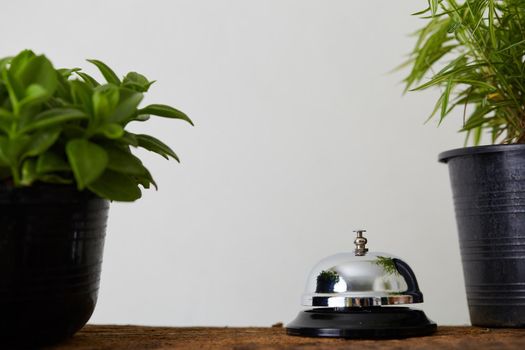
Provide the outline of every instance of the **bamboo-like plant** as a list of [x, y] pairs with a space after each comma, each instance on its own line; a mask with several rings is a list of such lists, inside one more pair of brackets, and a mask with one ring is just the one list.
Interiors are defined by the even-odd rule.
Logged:
[[466, 143], [471, 139], [474, 145], [479, 144], [484, 132], [490, 133], [492, 143], [525, 143], [525, 0], [428, 0], [428, 8], [415, 14], [422, 17], [427, 24], [415, 34], [418, 40], [405, 65], [411, 66], [411, 71], [404, 81], [407, 90], [423, 90], [434, 86], [441, 87], [441, 94], [429, 119], [437, 117], [440, 124], [453, 109], [460, 108], [463, 112], [463, 126], [460, 131], [466, 132]]
[[136, 72], [131, 72], [121, 78], [103, 62], [96, 60], [88, 60], [97, 67], [106, 81], [102, 84], [78, 68], [70, 69], [55, 69], [50, 61], [44, 56], [25, 50], [15, 56], [0, 59], [0, 184], [16, 187], [31, 186], [36, 183], [75, 184], [78, 190], [88, 190], [104, 198], [117, 201], [133, 201], [141, 197], [141, 189], [156, 185], [149, 171], [132, 152], [132, 148], [141, 147], [167, 158], [173, 158], [178, 161], [177, 155], [164, 143], [150, 135], [132, 133], [126, 129], [130, 123], [146, 121], [152, 115], [192, 122], [184, 113], [168, 105], [156, 104], [140, 107], [143, 97], [153, 82]]

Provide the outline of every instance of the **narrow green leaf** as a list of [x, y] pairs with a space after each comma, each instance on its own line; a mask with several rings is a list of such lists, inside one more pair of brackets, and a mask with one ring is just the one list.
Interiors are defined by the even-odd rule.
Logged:
[[0, 130], [5, 131], [3, 132], [8, 133], [11, 131], [13, 120], [14, 122], [14, 117], [11, 112], [5, 109], [1, 108], [0, 109]]
[[22, 166], [20, 185], [29, 186], [38, 178], [38, 175], [36, 171], [36, 161], [33, 159], [29, 159], [25, 161], [24, 162]]
[[81, 190], [96, 180], [105, 170], [108, 162], [108, 156], [105, 150], [101, 147], [85, 139], [75, 139], [68, 142], [66, 146], [66, 153], [77, 183], [78, 189]]
[[429, 6], [431, 10], [431, 14], [434, 15], [436, 14], [438, 9], [439, 3], [439, 1], [437, 0], [429, 0]]
[[460, 84], [464, 84], [476, 86], [488, 89], [490, 91], [496, 91], [497, 89], [495, 86], [488, 83], [484, 81], [480, 81], [472, 79], [459, 78], [459, 79], [452, 80], [456, 83]]
[[514, 47], [525, 44], [525, 39], [511, 44], [499, 50], [498, 53], [502, 53], [508, 50], [509, 50]]
[[152, 136], [143, 134], [137, 134], [135, 136], [138, 142], [139, 147], [141, 147], [158, 154], [162, 156], [167, 159], [169, 159], [168, 156], [170, 156], [180, 163], [180, 161], [176, 154], [171, 148], [161, 141]]
[[121, 85], [121, 81], [111, 68], [110, 68], [104, 63], [98, 60], [92, 59], [88, 59], [87, 61], [93, 64], [97, 67], [104, 77], [108, 83], [114, 84], [117, 85]]
[[494, 22], [495, 14], [495, 7], [494, 0], [488, 0], [488, 6], [489, 10], [488, 17], [488, 25], [490, 37], [493, 48], [497, 49], [498, 47], [498, 42], [495, 31], [495, 26]]
[[158, 187], [156, 183], [151, 175], [151, 174], [145, 167], [145, 173], [142, 175], [138, 176], [134, 176], [134, 177], [140, 185], [142, 185], [145, 189], [149, 189], [151, 184], [152, 185], [154, 186], [157, 191]]
[[190, 118], [182, 112], [170, 106], [159, 104], [151, 104], [142, 109], [138, 110], [138, 114], [146, 114], [159, 116], [169, 118], [179, 119], [184, 120], [193, 125], [194, 125]]
[[81, 71], [81, 68], [73, 68], [69, 69], [65, 68], [56, 69], [58, 70], [56, 71], [64, 78], [69, 78], [73, 73]]
[[8, 150], [10, 146], [8, 137], [0, 135], [0, 167], [6, 167], [10, 166], [11, 162], [10, 155]]
[[482, 127], [478, 127], [473, 130], [473, 142], [475, 146], [479, 145], [481, 140], [483, 128]]
[[78, 71], [74, 72], [87, 84], [94, 88], [100, 86], [100, 83], [95, 79], [88, 74], [83, 72]]
[[127, 146], [127, 145], [135, 147], [138, 147], [139, 145], [138, 141], [135, 135], [129, 132], [125, 131], [124, 134], [118, 141], [121, 142]]
[[413, 16], [419, 16], [424, 14], [430, 11], [431, 9], [432, 8], [428, 7], [423, 10], [418, 11], [410, 14]]
[[443, 97], [441, 105], [441, 107], [440, 124], [448, 112], [448, 104], [451, 92], [454, 84], [452, 78], [449, 78], [446, 85], [445, 90], [443, 93]]
[[140, 114], [133, 118], [133, 121], [137, 121], [142, 122], [148, 121], [151, 118], [150, 115], [144, 114]]

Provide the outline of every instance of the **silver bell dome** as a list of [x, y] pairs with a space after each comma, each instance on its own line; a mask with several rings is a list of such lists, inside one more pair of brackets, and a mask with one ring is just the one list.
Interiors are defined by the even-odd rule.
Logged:
[[309, 276], [306, 288], [302, 298], [302, 305], [307, 306], [342, 307], [357, 307], [406, 304], [419, 303], [423, 302], [423, 296], [419, 289], [416, 278], [411, 268], [402, 260], [391, 254], [375, 252], [368, 252], [366, 246], [367, 240], [363, 235], [364, 230], [356, 230], [357, 236], [354, 242], [357, 247], [354, 252], [336, 254], [322, 260], [314, 267]]

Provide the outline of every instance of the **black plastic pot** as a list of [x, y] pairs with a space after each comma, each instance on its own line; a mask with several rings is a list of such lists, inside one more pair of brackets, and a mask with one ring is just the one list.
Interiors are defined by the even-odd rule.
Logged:
[[471, 322], [474, 326], [493, 327], [525, 327], [525, 145], [495, 145], [464, 148], [444, 152], [439, 155], [439, 161], [448, 164], [453, 193], [469, 310]]
[[36, 345], [54, 343], [72, 335], [86, 324], [95, 307], [98, 291], [109, 202], [88, 192], [78, 192], [73, 186], [47, 185], [40, 185], [27, 188], [14, 188], [3, 185], [0, 189], [0, 348], [6, 348], [1, 344]]

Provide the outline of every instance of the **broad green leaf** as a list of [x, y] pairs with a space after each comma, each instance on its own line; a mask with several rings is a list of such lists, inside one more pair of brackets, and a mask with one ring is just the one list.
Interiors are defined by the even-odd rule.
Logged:
[[169, 118], [179, 119], [184, 120], [193, 125], [194, 125], [190, 118], [182, 112], [170, 106], [159, 104], [151, 104], [142, 109], [138, 110], [138, 114], [146, 114], [159, 116]]
[[2, 70], [11, 62], [12, 58], [13, 57], [8, 56], [0, 59], [0, 71]]
[[25, 90], [20, 81], [15, 78], [12, 69], [5, 69], [1, 71], [2, 75], [2, 78], [5, 84], [6, 88], [8, 92], [9, 100], [13, 108], [14, 113], [17, 114], [19, 107], [19, 100], [23, 99]]
[[45, 111], [35, 116], [33, 120], [27, 122], [20, 131], [20, 133], [26, 133], [37, 129], [41, 129], [59, 125], [73, 120], [87, 119], [87, 115], [80, 111], [75, 109], [58, 108]]
[[107, 84], [108, 85], [102, 85], [96, 88], [92, 98], [93, 102], [94, 113], [96, 118], [97, 123], [101, 123], [102, 121], [107, 120], [111, 117], [115, 110], [118, 104], [119, 100], [119, 90], [116, 86]]
[[18, 102], [24, 98], [24, 93], [26, 87], [24, 83], [20, 78], [24, 70], [32, 58], [36, 57], [32, 51], [28, 50], [23, 50], [18, 54], [10, 60], [10, 64], [9, 69], [4, 69], [2, 72], [2, 77], [4, 81], [9, 92], [9, 97], [14, 109], [15, 114], [18, 114]]
[[18, 76], [25, 68], [27, 64], [30, 60], [36, 56], [34, 52], [30, 50], [23, 50], [15, 56], [10, 60], [10, 66], [9, 70], [14, 76]]
[[23, 109], [35, 105], [41, 104], [50, 98], [50, 95], [48, 91], [40, 85], [36, 84], [31, 84], [25, 91], [24, 98], [20, 102], [19, 108]]
[[86, 113], [90, 115], [94, 115], [93, 108], [92, 98], [93, 92], [92, 88], [86, 83], [78, 80], [73, 80], [69, 82], [70, 88], [70, 92], [73, 99], [73, 103], [78, 106], [83, 108]]
[[70, 89], [70, 85], [67, 77], [62, 76], [67, 73], [59, 74], [61, 73], [57, 74], [58, 81], [57, 88], [55, 95], [51, 97], [51, 101], [56, 100], [60, 100], [62, 106], [70, 105], [71, 103], [72, 98]]
[[139, 92], [147, 92], [149, 88], [155, 81], [148, 81], [146, 77], [136, 72], [129, 72], [124, 78], [122, 84], [126, 87]]
[[75, 183], [79, 190], [87, 189], [111, 200], [131, 201], [141, 197], [141, 187], [148, 188], [157, 185], [150, 173], [136, 156], [131, 153], [130, 147], [141, 147], [157, 153], [166, 158], [172, 157], [178, 161], [177, 156], [169, 146], [149, 135], [136, 135], [125, 130], [126, 125], [132, 121], [146, 121], [153, 115], [192, 122], [183, 112], [167, 105], [153, 104], [141, 109], [139, 105], [153, 82], [137, 72], [130, 72], [122, 80], [102, 61], [90, 60], [100, 71], [108, 83], [101, 86], [93, 77], [76, 68], [55, 69], [50, 61], [44, 56], [26, 50], [13, 57], [0, 58], [0, 181], [7, 178], [17, 186], [29, 186], [36, 182], [66, 184]]
[[37, 160], [36, 167], [36, 172], [39, 174], [43, 174], [53, 172], [57, 172], [70, 171], [71, 168], [65, 159], [54, 152], [50, 151], [46, 151], [39, 156]]
[[124, 134], [124, 129], [119, 124], [113, 123], [106, 123], [108, 124], [104, 124], [98, 129], [98, 133], [102, 134], [108, 138], [111, 139], [116, 139], [122, 137]]
[[60, 134], [61, 130], [56, 128], [54, 129], [46, 129], [39, 131], [32, 135], [27, 137], [27, 141], [23, 149], [23, 154], [22, 152], [21, 159], [29, 157], [37, 156], [41, 154], [51, 147], [57, 140]]
[[129, 202], [137, 200], [141, 197], [141, 191], [136, 182], [129, 176], [116, 172], [107, 169], [100, 177], [99, 179], [88, 185], [88, 189], [103, 198], [116, 201], [124, 201]]
[[73, 179], [59, 175], [55, 174], [39, 174], [38, 176], [38, 180], [41, 181], [48, 183], [59, 184], [72, 184], [74, 183]]
[[111, 121], [117, 123], [123, 123], [133, 117], [137, 113], [137, 109], [139, 105], [143, 98], [143, 94], [126, 88], [121, 88], [119, 95], [119, 101], [117, 106], [112, 114], [110, 118]]
[[45, 56], [41, 55], [39, 56], [35, 56], [29, 59], [23, 67], [14, 76], [17, 80], [21, 82], [21, 85], [25, 90], [27, 97], [27, 89], [32, 85], [38, 85], [42, 91], [46, 92], [47, 96], [51, 96], [57, 88], [58, 81], [57, 74], [50, 61]]
[[146, 174], [146, 170], [140, 160], [130, 152], [126, 150], [116, 146], [106, 145], [106, 150], [108, 154], [108, 169], [118, 172], [130, 175], [143, 176]]
[[18, 167], [20, 164], [20, 160], [21, 156], [27, 148], [28, 145], [31, 139], [27, 134], [16, 139], [11, 139], [5, 136], [0, 136], [0, 164], [4, 164], [13, 167]]
[[117, 75], [104, 63], [98, 60], [92, 59], [88, 59], [87, 61], [95, 65], [103, 75], [107, 82], [112, 84], [119, 85], [121, 84], [121, 82]]
[[75, 139], [68, 142], [66, 146], [66, 153], [77, 183], [78, 189], [81, 190], [96, 180], [105, 170], [108, 162], [108, 156], [105, 150], [101, 147], [85, 139]]
[[162, 156], [168, 160], [170, 155], [173, 158], [178, 162], [180, 162], [179, 158], [171, 148], [161, 141], [152, 136], [143, 134], [137, 134], [135, 136], [138, 142], [139, 147], [141, 147], [158, 154]]

